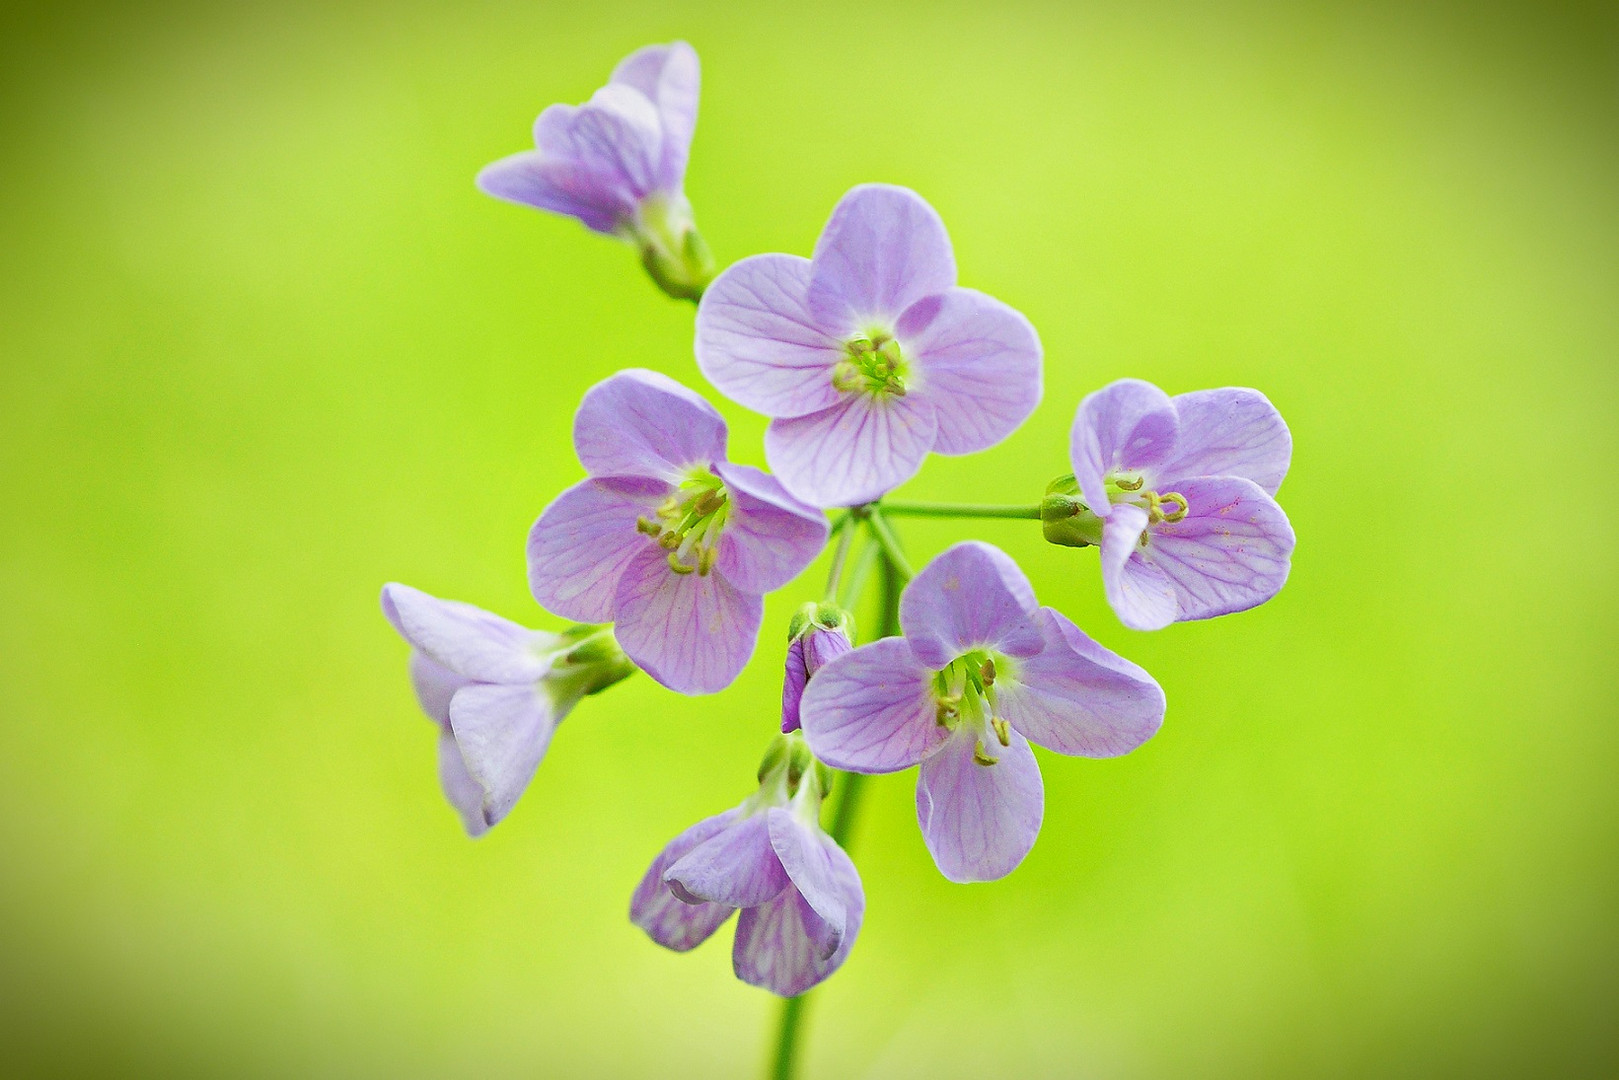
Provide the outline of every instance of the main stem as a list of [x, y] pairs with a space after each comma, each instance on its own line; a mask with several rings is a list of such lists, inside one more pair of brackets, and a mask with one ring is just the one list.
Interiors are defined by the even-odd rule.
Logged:
[[[898, 540], [886, 524], [871, 521], [874, 537], [882, 548], [878, 638], [898, 635], [899, 630], [899, 598], [909, 572], [898, 549]], [[807, 993], [784, 1000], [769, 1077], [773, 1080], [794, 1080], [808, 997]], [[839, 788], [841, 792], [829, 834], [847, 853], [867, 778], [862, 773], [840, 772]], [[846, 536], [840, 540], [840, 552], [834, 563], [839, 569], [847, 555]], [[850, 534], [854, 531], [852, 522], [846, 531]]]
[[971, 518], [1041, 519], [1041, 505], [964, 504], [894, 501], [885, 500], [880, 505], [883, 512], [891, 516], [905, 516]]

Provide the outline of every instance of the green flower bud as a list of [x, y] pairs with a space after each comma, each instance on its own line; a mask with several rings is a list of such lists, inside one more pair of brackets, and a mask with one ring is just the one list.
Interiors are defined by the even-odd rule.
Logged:
[[1102, 520], [1094, 514], [1083, 500], [1077, 482], [1071, 473], [1052, 481], [1047, 487], [1045, 497], [1040, 505], [1043, 534], [1048, 541], [1058, 545], [1075, 547], [1100, 546], [1102, 539]]

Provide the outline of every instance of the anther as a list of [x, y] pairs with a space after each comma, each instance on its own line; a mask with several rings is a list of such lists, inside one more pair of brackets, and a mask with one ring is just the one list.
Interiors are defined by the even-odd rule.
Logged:
[[711, 571], [717, 556], [717, 548], [707, 547], [701, 549], [697, 567], [697, 571], [700, 576], [707, 576]]
[[1114, 482], [1119, 489], [1125, 491], [1134, 491], [1138, 490], [1143, 486], [1144, 478], [1138, 477], [1131, 481], [1120, 478], [1116, 478]]
[[678, 554], [672, 550], [667, 557], [668, 566], [675, 574], [686, 575], [693, 573], [695, 568], [685, 565], [679, 561]]
[[988, 755], [985, 750], [982, 740], [976, 740], [973, 756], [975, 762], [982, 766], [992, 766], [998, 763], [997, 759]]
[[636, 523], [636, 528], [638, 532], [651, 536], [657, 536], [661, 531], [661, 527], [656, 523], [644, 516], [638, 516]]
[[1004, 747], [1010, 747], [1010, 730], [1008, 722], [1002, 717], [992, 717], [990, 723], [1000, 744]]
[[1163, 520], [1171, 523], [1178, 522], [1185, 519], [1189, 511], [1189, 505], [1184, 495], [1177, 492], [1169, 492], [1160, 497], [1160, 503], [1167, 504], [1173, 503], [1177, 508], [1172, 511], [1163, 514]]
[[659, 545], [673, 552], [680, 546], [681, 540], [679, 536], [675, 533], [670, 532], [658, 535], [657, 541]]
[[938, 699], [936, 707], [936, 723], [942, 727], [947, 727], [960, 715], [957, 706], [960, 701], [959, 697]]
[[996, 668], [993, 659], [986, 657], [980, 667], [979, 673], [982, 681], [986, 687], [993, 685], [996, 677]]

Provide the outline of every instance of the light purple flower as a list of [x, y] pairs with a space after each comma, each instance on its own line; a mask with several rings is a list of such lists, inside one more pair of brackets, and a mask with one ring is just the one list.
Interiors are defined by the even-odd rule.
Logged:
[[831, 659], [852, 650], [852, 616], [836, 604], [808, 602], [796, 613], [789, 627], [789, 646], [786, 660], [783, 686], [781, 731], [786, 733], [800, 729], [800, 703], [805, 687], [812, 676]]
[[640, 246], [654, 276], [691, 271], [681, 283], [693, 291], [674, 293], [696, 297], [713, 266], [696, 233], [683, 183], [697, 117], [700, 75], [697, 55], [690, 45], [679, 41], [666, 45], [647, 46], [626, 57], [613, 71], [610, 82], [582, 106], [550, 105], [540, 114], [533, 129], [536, 149], [509, 156], [487, 166], [477, 177], [478, 187], [497, 198], [576, 218], [593, 231], [618, 236]]
[[[1076, 493], [1068, 521], [1054, 523], [1100, 546], [1103, 578], [1109, 602], [1125, 625], [1142, 630], [1160, 629], [1173, 622], [1207, 618], [1252, 608], [1275, 595], [1287, 579], [1296, 536], [1274, 497], [1291, 463], [1291, 434], [1274, 406], [1256, 389], [1226, 388], [1169, 396], [1151, 383], [1122, 379], [1084, 398], [1070, 434]], [[1047, 534], [1053, 526], [1048, 499]]]
[[812, 762], [800, 737], [778, 739], [760, 772], [760, 790], [736, 808], [698, 823], [676, 837], [655, 859], [632, 896], [631, 919], [661, 945], [679, 952], [690, 950], [711, 936], [736, 910], [741, 909], [733, 949], [734, 970], [740, 979], [785, 997], [800, 995], [829, 976], [849, 956], [863, 920], [864, 898], [860, 877], [845, 852], [819, 826], [819, 810], [831, 776]]
[[575, 417], [574, 442], [588, 478], [559, 495], [534, 524], [527, 546], [529, 582], [538, 603], [560, 616], [582, 622], [614, 622], [618, 642], [634, 662], [665, 686], [687, 694], [714, 692], [730, 684], [753, 653], [763, 613], [763, 595], [789, 582], [819, 554], [829, 534], [825, 515], [790, 496], [770, 474], [725, 460], [727, 431], [722, 417], [698, 395], [659, 373], [638, 369], [619, 372], [587, 392]]
[[902, 637], [881, 639], [830, 661], [810, 683], [802, 701], [803, 730], [816, 756], [833, 767], [870, 774], [895, 771], [921, 763], [916, 807], [925, 841], [943, 875], [959, 883], [1004, 877], [1021, 862], [1036, 840], [1043, 814], [1043, 786], [1030, 741], [1064, 754], [1099, 758], [1129, 753], [1157, 731], [1166, 706], [1161, 688], [1145, 671], [1092, 641], [1064, 616], [1037, 603], [1025, 575], [1007, 555], [990, 545], [970, 540], [951, 547], [927, 565], [907, 587], [901, 598]]
[[851, 505], [873, 500], [915, 475], [929, 450], [956, 456], [982, 450], [1004, 439], [1030, 414], [1041, 396], [1041, 346], [1032, 325], [1020, 313], [984, 294], [958, 286], [951, 243], [938, 213], [922, 198], [906, 188], [868, 183], [854, 188], [838, 203], [810, 259], [784, 254], [757, 255], [732, 265], [711, 284], [698, 307], [695, 350], [701, 370], [722, 392], [741, 404], [773, 418], [766, 435], [766, 458], [789, 492], [819, 507]]
[[422, 710], [439, 725], [439, 773], [445, 795], [460, 816], [468, 834], [477, 838], [506, 815], [528, 784], [547, 749], [555, 729], [579, 700], [634, 672], [606, 627], [576, 626], [559, 635], [531, 630], [467, 604], [439, 599], [407, 586], [391, 582], [382, 589], [382, 609], [392, 626], [411, 646], [410, 673]]

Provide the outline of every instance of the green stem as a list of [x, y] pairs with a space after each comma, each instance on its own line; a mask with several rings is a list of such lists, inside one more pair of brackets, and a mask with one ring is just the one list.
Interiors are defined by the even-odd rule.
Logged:
[[885, 501], [880, 504], [883, 512], [895, 516], [966, 518], [1041, 519], [1041, 505], [961, 504], [922, 502]]
[[882, 546], [885, 556], [885, 564], [890, 571], [898, 575], [904, 581], [909, 581], [914, 575], [895, 535], [890, 527], [882, 510], [876, 505], [871, 505], [868, 509], [868, 522], [874, 536]]
[[798, 1046], [798, 1038], [808, 994], [785, 999], [782, 1004], [781, 1019], [777, 1044], [773, 1057], [770, 1075], [773, 1080], [792, 1080], [796, 1071], [796, 1053]]
[[839, 605], [852, 610], [857, 603], [872, 569], [882, 557], [882, 549], [876, 542], [869, 542], [864, 545], [852, 571], [844, 582], [844, 594], [838, 598]]
[[833, 603], [837, 601], [839, 583], [849, 556], [856, 531], [854, 528], [843, 528], [839, 536], [836, 550], [833, 559], [825, 592], [826, 601]]

